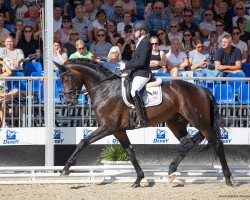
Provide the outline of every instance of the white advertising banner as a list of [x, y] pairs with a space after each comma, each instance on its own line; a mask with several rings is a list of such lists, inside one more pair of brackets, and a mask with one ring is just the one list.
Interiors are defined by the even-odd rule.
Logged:
[[[0, 145], [45, 145], [45, 127], [40, 127], [36, 128], [32, 127], [33, 128], [6, 128], [0, 129]], [[154, 145], [163, 144], [179, 144], [179, 142], [172, 133], [167, 127], [149, 127], [135, 130], [131, 130], [127, 131], [128, 136], [132, 144], [156, 144]], [[98, 127], [61, 127], [63, 128], [56, 127], [53, 134], [54, 140], [54, 145], [74, 145], [79, 143], [81, 139], [87, 138]], [[221, 139], [225, 145], [250, 145], [250, 129], [246, 128], [226, 128], [221, 130]], [[117, 139], [112, 135], [95, 142], [94, 144], [115, 144], [119, 143]], [[197, 133], [196, 129], [192, 127], [187, 127], [188, 134], [192, 136]]]

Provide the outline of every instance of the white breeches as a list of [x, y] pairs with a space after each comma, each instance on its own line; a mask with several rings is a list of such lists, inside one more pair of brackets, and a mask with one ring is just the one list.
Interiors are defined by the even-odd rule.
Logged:
[[131, 93], [132, 97], [135, 97], [135, 92], [138, 91], [138, 92], [143, 88], [145, 84], [149, 81], [150, 77], [148, 78], [140, 76], [136, 76], [136, 78], [135, 76], [132, 82]]

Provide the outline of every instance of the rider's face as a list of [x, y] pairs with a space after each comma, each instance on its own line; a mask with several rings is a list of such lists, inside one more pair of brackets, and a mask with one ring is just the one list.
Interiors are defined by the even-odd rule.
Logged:
[[141, 36], [140, 31], [141, 30], [138, 30], [134, 31], [134, 36], [135, 38], [139, 38]]

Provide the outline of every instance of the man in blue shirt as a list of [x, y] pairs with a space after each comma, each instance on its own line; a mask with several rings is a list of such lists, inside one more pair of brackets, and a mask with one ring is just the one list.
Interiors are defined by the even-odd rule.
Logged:
[[237, 48], [231, 45], [232, 39], [231, 35], [224, 35], [222, 39], [222, 47], [218, 49], [218, 50], [215, 55], [215, 68], [219, 70], [223, 75], [230, 73], [243, 72], [241, 71], [242, 59], [242, 55], [240, 49]]

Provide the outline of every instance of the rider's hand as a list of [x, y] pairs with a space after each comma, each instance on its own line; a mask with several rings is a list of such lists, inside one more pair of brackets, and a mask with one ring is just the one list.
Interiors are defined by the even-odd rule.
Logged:
[[122, 71], [126, 69], [125, 64], [126, 63], [120, 63], [120, 70]]

